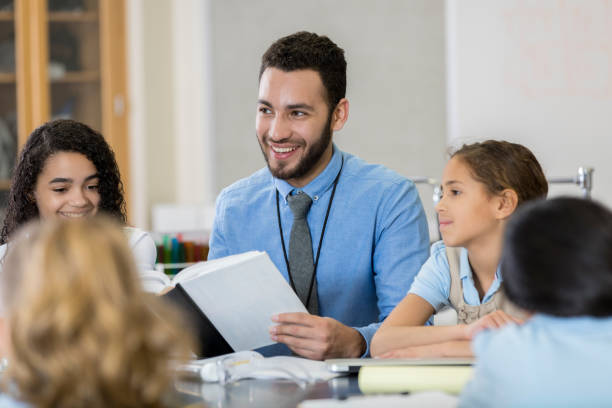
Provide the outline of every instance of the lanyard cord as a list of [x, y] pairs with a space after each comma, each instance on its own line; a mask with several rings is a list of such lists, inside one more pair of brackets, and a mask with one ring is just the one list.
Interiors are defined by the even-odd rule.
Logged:
[[[326, 226], [335, 194], [336, 189], [341, 173], [343, 166], [344, 158], [342, 157], [341, 167], [334, 181], [331, 196], [328, 205], [321, 233], [316, 257], [314, 263], [314, 268], [310, 283], [308, 294], [306, 301], [306, 306], [309, 304], [316, 275], [317, 268]], [[277, 189], [276, 192], [276, 204], [278, 224], [284, 257], [289, 277], [290, 284], [293, 290], [297, 293], [290, 269], [283, 233], [279, 204], [279, 194]]]

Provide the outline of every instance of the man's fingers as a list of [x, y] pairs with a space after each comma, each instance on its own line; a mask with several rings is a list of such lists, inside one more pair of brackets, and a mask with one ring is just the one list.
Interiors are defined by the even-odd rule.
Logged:
[[323, 355], [319, 352], [308, 349], [294, 347], [290, 347], [291, 350], [296, 354], [302, 357], [307, 358], [313, 360], [323, 360]]
[[289, 324], [312, 325], [314, 320], [316, 320], [312, 318], [317, 317], [306, 313], [299, 312], [295, 313], [283, 313], [276, 315], [272, 316], [272, 321], [280, 323]]
[[269, 331], [271, 335], [277, 335], [275, 336], [283, 335], [302, 338], [314, 338], [316, 335], [316, 333], [311, 327], [292, 324], [283, 324], [270, 327]]
[[[278, 342], [286, 345], [293, 351], [309, 358], [321, 359], [324, 351], [324, 345], [321, 343], [311, 339], [299, 338], [290, 336], [281, 335], [272, 337]], [[319, 357], [312, 357], [317, 356]]]

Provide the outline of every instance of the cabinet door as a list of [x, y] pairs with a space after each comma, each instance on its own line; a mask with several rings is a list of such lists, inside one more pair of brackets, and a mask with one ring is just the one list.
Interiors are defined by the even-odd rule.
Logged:
[[102, 131], [101, 106], [100, 44], [99, 11], [98, 0], [48, 0], [48, 76], [50, 88], [50, 109], [51, 119], [64, 118], [72, 119], [85, 123], [98, 131]]
[[[12, 160], [29, 135], [36, 127], [49, 120], [59, 118], [70, 118], [87, 124], [103, 134], [113, 149], [122, 175], [127, 201], [129, 190], [129, 161], [127, 125], [125, 34], [125, 0], [22, 0], [16, 1], [0, 0], [0, 38], [10, 38], [10, 27], [14, 27], [16, 74], [3, 74], [0, 64], [0, 117], [9, 110], [7, 101], [12, 101], [12, 111], [17, 111], [17, 147], [13, 149]], [[0, 174], [0, 209], [2, 205], [2, 191], [8, 189], [8, 183]], [[12, 92], [5, 92], [5, 84], [7, 89], [11, 86]], [[5, 2], [8, 11], [2, 12]]]
[[17, 152], [17, 116], [15, 58], [15, 22], [13, 1], [1, 0], [0, 5], [0, 223], [4, 218], [4, 211], [6, 204], [9, 186], [9, 181]]

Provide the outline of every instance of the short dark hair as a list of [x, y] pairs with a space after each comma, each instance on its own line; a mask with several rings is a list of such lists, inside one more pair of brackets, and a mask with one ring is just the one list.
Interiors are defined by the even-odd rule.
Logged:
[[539, 162], [531, 151], [526, 147], [520, 144], [495, 140], [488, 140], [483, 142], [464, 145], [451, 156], [460, 159], [470, 167], [470, 172], [475, 179], [485, 185], [490, 194], [495, 195], [500, 193], [505, 189], [512, 189], [517, 193], [519, 205], [529, 200], [546, 197], [548, 190], [548, 183]]
[[539, 200], [527, 204], [517, 211], [507, 225], [501, 267], [504, 288], [509, 299], [526, 310], [558, 316], [612, 316], [612, 212], [599, 203], [584, 199], [564, 197], [548, 200]]
[[259, 80], [266, 68], [276, 68], [286, 72], [309, 69], [316, 71], [320, 76], [326, 92], [326, 98], [331, 111], [346, 94], [346, 69], [347, 65], [344, 55], [344, 50], [340, 48], [326, 36], [320, 36], [314, 33], [301, 31], [282, 38], [273, 43], [263, 55], [259, 76]]
[[126, 216], [123, 186], [113, 151], [102, 135], [84, 124], [73, 120], [60, 119], [45, 123], [31, 133], [20, 155], [13, 173], [5, 218], [0, 237], [0, 244], [6, 243], [12, 233], [22, 225], [39, 216], [38, 208], [32, 197], [37, 180], [48, 158], [58, 152], [75, 152], [83, 155], [94, 164], [99, 176], [98, 190], [100, 195], [99, 210], [120, 222], [126, 223]]

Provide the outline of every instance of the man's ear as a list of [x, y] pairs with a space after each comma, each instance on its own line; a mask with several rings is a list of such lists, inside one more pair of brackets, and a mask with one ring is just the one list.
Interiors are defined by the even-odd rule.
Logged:
[[497, 211], [498, 218], [503, 219], [507, 218], [514, 212], [518, 205], [518, 196], [515, 190], [509, 189], [505, 189], [498, 195], [497, 206], [496, 213]]
[[333, 131], [337, 131], [341, 130], [348, 119], [349, 109], [349, 103], [346, 98], [342, 98], [338, 103], [334, 109], [332, 113], [331, 127]]

